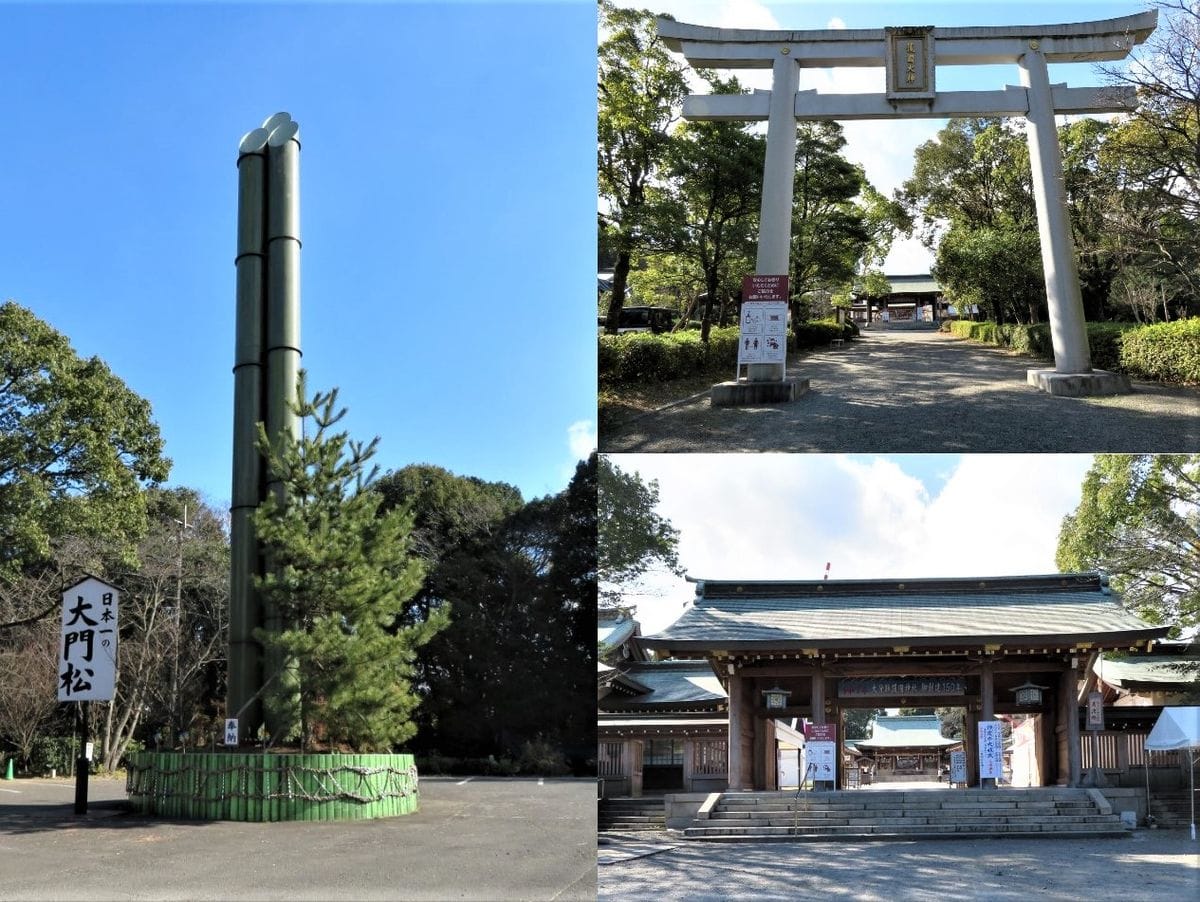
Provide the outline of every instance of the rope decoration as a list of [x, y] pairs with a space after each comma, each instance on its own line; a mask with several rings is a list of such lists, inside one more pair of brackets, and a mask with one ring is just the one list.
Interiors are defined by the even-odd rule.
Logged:
[[[366, 804], [418, 795], [418, 774], [415, 765], [407, 768], [340, 765], [325, 767], [312, 767], [289, 763], [271, 765], [242, 762], [215, 768], [186, 760], [188, 756], [181, 756], [184, 763], [174, 769], [153, 764], [130, 763], [127, 773], [126, 791], [131, 798], [151, 798], [155, 800], [186, 799], [196, 802], [221, 802], [227, 800], [267, 801], [280, 800], [314, 802], [354, 802]], [[265, 791], [269, 779], [275, 789]]]

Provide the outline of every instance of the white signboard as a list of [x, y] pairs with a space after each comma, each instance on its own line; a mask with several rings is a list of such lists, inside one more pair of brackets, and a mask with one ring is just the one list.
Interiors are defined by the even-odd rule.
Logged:
[[63, 591], [62, 599], [62, 628], [59, 648], [58, 701], [110, 700], [113, 696], [117, 654], [119, 593], [116, 588], [94, 577], [88, 577]]
[[950, 751], [950, 782], [954, 784], [965, 784], [967, 780], [966, 753], [962, 750]]
[[979, 774], [981, 779], [987, 778], [998, 779], [1003, 778], [1003, 746], [1001, 724], [997, 721], [981, 721], [978, 725], [979, 749]]
[[820, 741], [807, 741], [804, 750], [804, 761], [807, 780], [822, 781], [834, 781], [836, 777], [836, 742]]
[[786, 363], [787, 318], [787, 301], [754, 301], [743, 303], [742, 308], [738, 365], [753, 363]]
[[239, 721], [235, 718], [225, 719], [224, 745], [229, 746], [237, 746], [239, 743]]

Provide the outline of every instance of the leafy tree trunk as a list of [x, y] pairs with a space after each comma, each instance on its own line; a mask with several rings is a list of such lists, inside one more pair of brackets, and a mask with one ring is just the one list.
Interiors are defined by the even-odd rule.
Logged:
[[607, 316], [605, 330], [607, 334], [617, 334], [620, 320], [620, 312], [622, 308], [626, 291], [631, 263], [631, 253], [627, 250], [620, 250], [617, 255], [612, 282], [612, 289]]

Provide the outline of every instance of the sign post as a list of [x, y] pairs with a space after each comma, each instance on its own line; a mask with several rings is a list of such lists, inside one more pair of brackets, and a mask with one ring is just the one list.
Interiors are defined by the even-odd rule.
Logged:
[[815, 790], [819, 786], [823, 789], [836, 787], [837, 773], [837, 749], [836, 724], [819, 724], [807, 723], [804, 729], [806, 739], [804, 753], [806, 774], [801, 776], [801, 782], [811, 773]]
[[[981, 787], [995, 787], [996, 781], [1003, 778], [1003, 747], [1001, 722], [991, 720], [978, 722], [979, 758], [979, 773]], [[992, 780], [989, 785], [985, 780]]]
[[1097, 691], [1090, 691], [1087, 698], [1086, 717], [1086, 727], [1090, 735], [1091, 758], [1087, 785], [1098, 787], [1105, 785], [1106, 781], [1099, 765], [1099, 734], [1104, 728], [1104, 716], [1103, 695]]
[[950, 784], [955, 785], [960, 784], [966, 786], [967, 780], [966, 753], [962, 750], [955, 750], [950, 752]]
[[77, 712], [77, 726], [79, 753], [76, 765], [75, 815], [86, 815], [88, 806], [88, 777], [92, 754], [92, 744], [88, 740], [88, 703], [93, 700], [111, 700], [114, 689], [117, 653], [119, 592], [116, 588], [92, 576], [87, 577], [63, 590], [61, 639], [59, 647], [59, 670], [58, 701], [80, 702]]
[[738, 361], [739, 374], [742, 365], [759, 364], [786, 364], [788, 285], [788, 275], [752, 275], [744, 277], [743, 282]]

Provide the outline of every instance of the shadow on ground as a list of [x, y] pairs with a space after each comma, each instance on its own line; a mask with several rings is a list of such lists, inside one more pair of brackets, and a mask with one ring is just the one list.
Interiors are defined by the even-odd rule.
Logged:
[[811, 391], [793, 403], [734, 408], [711, 408], [706, 392], [601, 432], [599, 445], [606, 452], [769, 451], [862, 452], [1200, 452], [1200, 388], [1135, 382], [1133, 394], [1101, 398], [1055, 398], [1025, 384], [1026, 369], [1046, 366], [1045, 362], [931, 332], [872, 332], [839, 349], [822, 350], [793, 360], [788, 376], [811, 379]]

